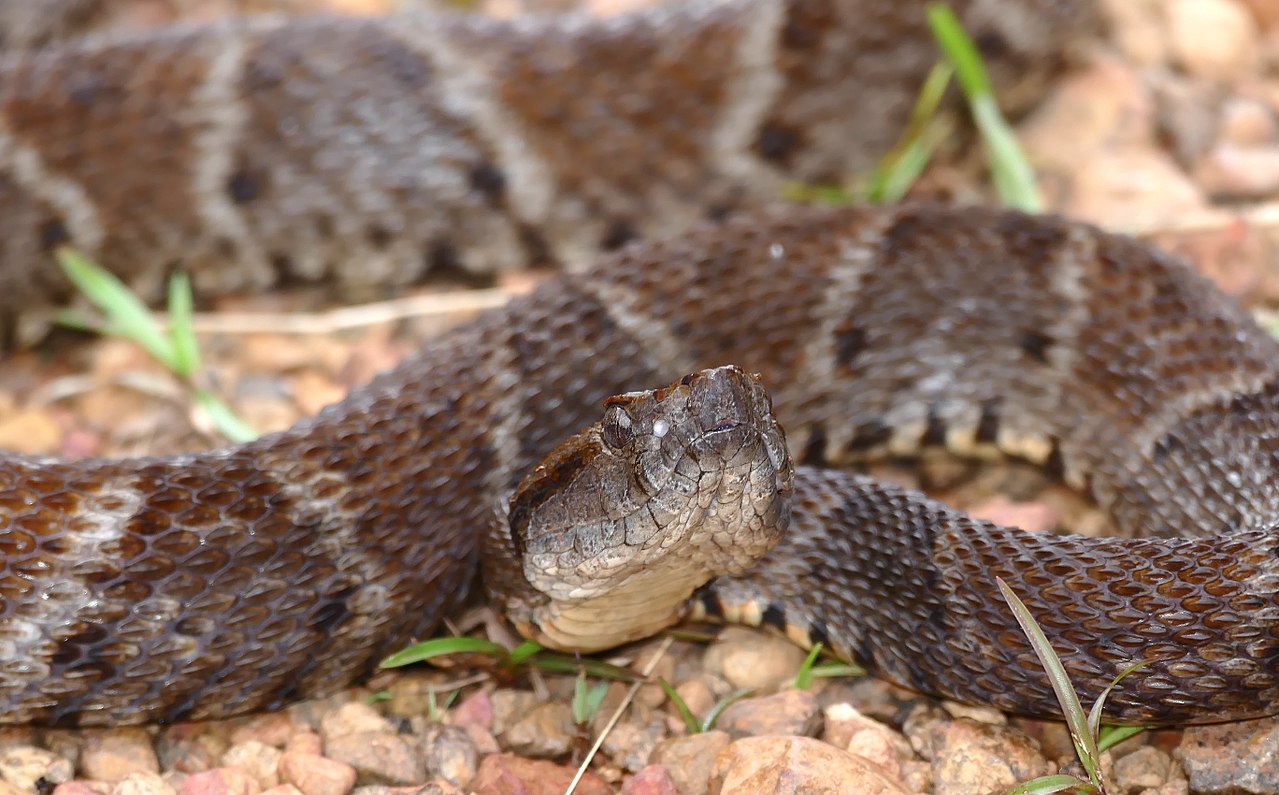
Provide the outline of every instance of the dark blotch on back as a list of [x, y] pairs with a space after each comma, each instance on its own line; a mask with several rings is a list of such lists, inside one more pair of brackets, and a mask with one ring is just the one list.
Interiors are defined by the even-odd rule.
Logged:
[[926, 428], [920, 439], [920, 447], [929, 447], [944, 446], [946, 438], [946, 422], [940, 417], [938, 404], [932, 403], [929, 407]]
[[426, 256], [428, 266], [430, 271], [434, 272], [441, 271], [455, 271], [461, 269], [461, 260], [457, 249], [449, 240], [441, 240], [432, 244]]
[[936, 208], [925, 205], [917, 207], [906, 207], [896, 214], [891, 223], [882, 235], [881, 256], [885, 262], [895, 261], [902, 256], [918, 250], [922, 241], [932, 241], [956, 226], [956, 222], [943, 214]]
[[828, 647], [830, 640], [828, 628], [824, 621], [817, 619], [813, 619], [810, 623], [808, 629], [809, 639], [814, 645], [821, 644]]
[[218, 236], [214, 242], [214, 249], [218, 258], [224, 261], [232, 261], [237, 258], [238, 247], [233, 240], [225, 236]]
[[1184, 450], [1185, 444], [1179, 434], [1179, 429], [1175, 428], [1164, 434], [1156, 440], [1152, 448], [1151, 457], [1154, 462], [1160, 462], [1172, 453], [1179, 451]]
[[499, 209], [503, 207], [506, 187], [506, 179], [503, 173], [490, 162], [481, 162], [472, 169], [469, 176], [472, 189], [481, 194], [490, 208]]
[[276, 284], [284, 286], [291, 283], [294, 277], [294, 271], [291, 257], [287, 254], [278, 252], [270, 254], [269, 261], [272, 271], [275, 275]]
[[863, 329], [853, 326], [842, 326], [835, 330], [835, 343], [837, 364], [846, 367], [851, 366], [855, 360], [867, 347], [867, 335]]
[[1047, 364], [1047, 352], [1050, 347], [1055, 344], [1055, 340], [1050, 336], [1038, 331], [1024, 331], [1019, 340], [1019, 345], [1022, 350], [1029, 358], [1038, 363]]
[[393, 76], [407, 89], [414, 90], [419, 89], [428, 84], [433, 74], [427, 61], [406, 46], [383, 34], [378, 33], [372, 46], [366, 51], [375, 53], [376, 58], [385, 66], [378, 71]]
[[392, 236], [390, 231], [384, 227], [378, 224], [370, 224], [365, 231], [365, 237], [370, 246], [378, 250], [384, 250], [392, 243]]
[[1032, 217], [1014, 213], [1010, 213], [1000, 216], [996, 229], [1004, 239], [1013, 261], [1036, 266], [1040, 266], [1055, 259], [1064, 245], [1068, 232], [1061, 224], [1053, 224], [1040, 217]]
[[994, 444], [997, 438], [1000, 422], [1000, 409], [1001, 399], [996, 398], [984, 401], [981, 405], [980, 417], [975, 436], [977, 443]]
[[1061, 447], [1060, 440], [1055, 436], [1050, 438], [1051, 447], [1049, 455], [1044, 464], [1045, 471], [1054, 478], [1060, 479], [1064, 478], [1066, 471], [1065, 459]]
[[985, 59], [1001, 59], [1012, 51], [1007, 39], [1001, 32], [989, 29], [980, 31], [975, 36], [974, 43]]
[[600, 244], [603, 251], [613, 251], [639, 238], [639, 233], [629, 221], [618, 219], [612, 222]]
[[227, 181], [226, 189], [229, 197], [234, 204], [243, 205], [255, 200], [263, 194], [264, 190], [261, 180], [247, 169], [242, 168], [236, 170]]
[[769, 603], [762, 612], [761, 621], [761, 625], [774, 628], [775, 629], [784, 632], [787, 624], [785, 612], [783, 608], [777, 603]]
[[762, 159], [780, 165], [785, 165], [791, 156], [802, 143], [800, 134], [793, 129], [775, 122], [767, 122], [761, 128], [759, 134], [754, 145], [755, 150]]
[[723, 620], [724, 616], [724, 611], [723, 606], [717, 595], [711, 590], [709, 585], [693, 597], [700, 601], [700, 602], [707, 618], [717, 620]]
[[714, 222], [721, 222], [727, 220], [733, 213], [734, 209], [732, 205], [727, 203], [715, 203], [708, 206], [705, 211], [705, 216], [706, 220]]
[[858, 426], [854, 432], [854, 436], [850, 445], [850, 451], [863, 451], [872, 449], [888, 442], [892, 434], [892, 428], [880, 421], [872, 421]]
[[527, 224], [519, 224], [518, 232], [521, 245], [525, 252], [526, 260], [529, 265], [547, 265], [554, 264], [554, 260], [551, 254], [549, 245], [539, 231]]
[[495, 274], [471, 271], [466, 268], [459, 251], [448, 239], [440, 239], [430, 244], [423, 255], [424, 271], [432, 279], [442, 279], [456, 282], [466, 286], [475, 288], [490, 287], [496, 283]]
[[798, 463], [806, 465], [820, 464], [825, 462], [826, 451], [828, 439], [825, 429], [820, 425], [815, 425], [811, 428], [809, 437], [798, 459]]
[[39, 238], [42, 249], [47, 252], [51, 252], [60, 245], [70, 242], [70, 234], [62, 220], [57, 218], [52, 218], [41, 223], [39, 227]]

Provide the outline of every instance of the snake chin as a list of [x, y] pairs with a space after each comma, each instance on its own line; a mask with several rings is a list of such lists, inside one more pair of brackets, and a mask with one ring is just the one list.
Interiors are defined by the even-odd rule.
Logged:
[[698, 371], [663, 389], [622, 394], [606, 400], [602, 421], [568, 440], [539, 464], [513, 493], [507, 518], [512, 548], [527, 584], [542, 597], [530, 600], [527, 593], [506, 608], [518, 627], [546, 645], [577, 651], [595, 651], [645, 637], [681, 619], [691, 594], [714, 576], [744, 572], [779, 541], [789, 521], [793, 467], [768, 394], [756, 378], [732, 366]]

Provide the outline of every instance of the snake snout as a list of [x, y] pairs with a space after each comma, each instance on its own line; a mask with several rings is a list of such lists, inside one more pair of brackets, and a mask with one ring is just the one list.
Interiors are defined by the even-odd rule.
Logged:
[[765, 393], [762, 401], [756, 391], [756, 380], [734, 365], [700, 371], [685, 378], [690, 387], [689, 404], [695, 409], [700, 427], [707, 433], [731, 430], [744, 426], [758, 426], [771, 421], [771, 406]]
[[[719, 435], [730, 437], [739, 432], [750, 431], [742, 437], [755, 436], [767, 451], [770, 464], [783, 476], [790, 471], [791, 465], [782, 430], [774, 416], [771, 398], [756, 376], [750, 375], [734, 365], [705, 370], [686, 376], [683, 382], [691, 387], [688, 404], [695, 411], [699, 426], [705, 438], [713, 438]], [[783, 477], [785, 487], [789, 488], [789, 477]]]

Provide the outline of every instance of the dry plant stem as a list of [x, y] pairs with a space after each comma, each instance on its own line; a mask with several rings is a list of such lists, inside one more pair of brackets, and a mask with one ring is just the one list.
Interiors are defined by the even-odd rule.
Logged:
[[[504, 305], [517, 291], [498, 288], [466, 289], [434, 294], [413, 296], [310, 313], [236, 312], [198, 313], [193, 318], [192, 327], [199, 334], [235, 334], [268, 333], [303, 335], [330, 335], [345, 331], [404, 320], [440, 316], [444, 317], [472, 313]], [[156, 313], [161, 322], [167, 320], [163, 314]]]
[[580, 781], [587, 771], [592, 760], [608, 735], [619, 721], [624, 711], [632, 701], [640, 686], [646, 682], [651, 675], [657, 664], [665, 655], [674, 641], [672, 637], [668, 635], [663, 640], [658, 649], [641, 672], [642, 678], [638, 679], [633, 683], [591, 747], [566, 790], [564, 795], [572, 795]]

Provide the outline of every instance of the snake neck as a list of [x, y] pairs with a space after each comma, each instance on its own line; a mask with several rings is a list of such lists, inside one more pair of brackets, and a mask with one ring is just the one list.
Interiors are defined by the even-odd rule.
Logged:
[[622, 585], [604, 595], [576, 600], [553, 599], [532, 587], [523, 575], [507, 530], [505, 506], [496, 513], [486, 535], [482, 579], [491, 602], [523, 636], [551, 648], [584, 652], [595, 652], [644, 638], [681, 621], [687, 613], [690, 593], [705, 583], [708, 574], [693, 572], [672, 576], [667, 572], [643, 569]]
[[521, 615], [510, 615], [520, 633], [547, 647], [586, 652], [596, 652], [648, 637], [681, 621], [687, 613], [690, 592], [704, 584], [705, 576], [691, 572], [684, 576], [668, 577], [666, 572], [644, 571], [607, 595], [575, 602], [550, 601]]

